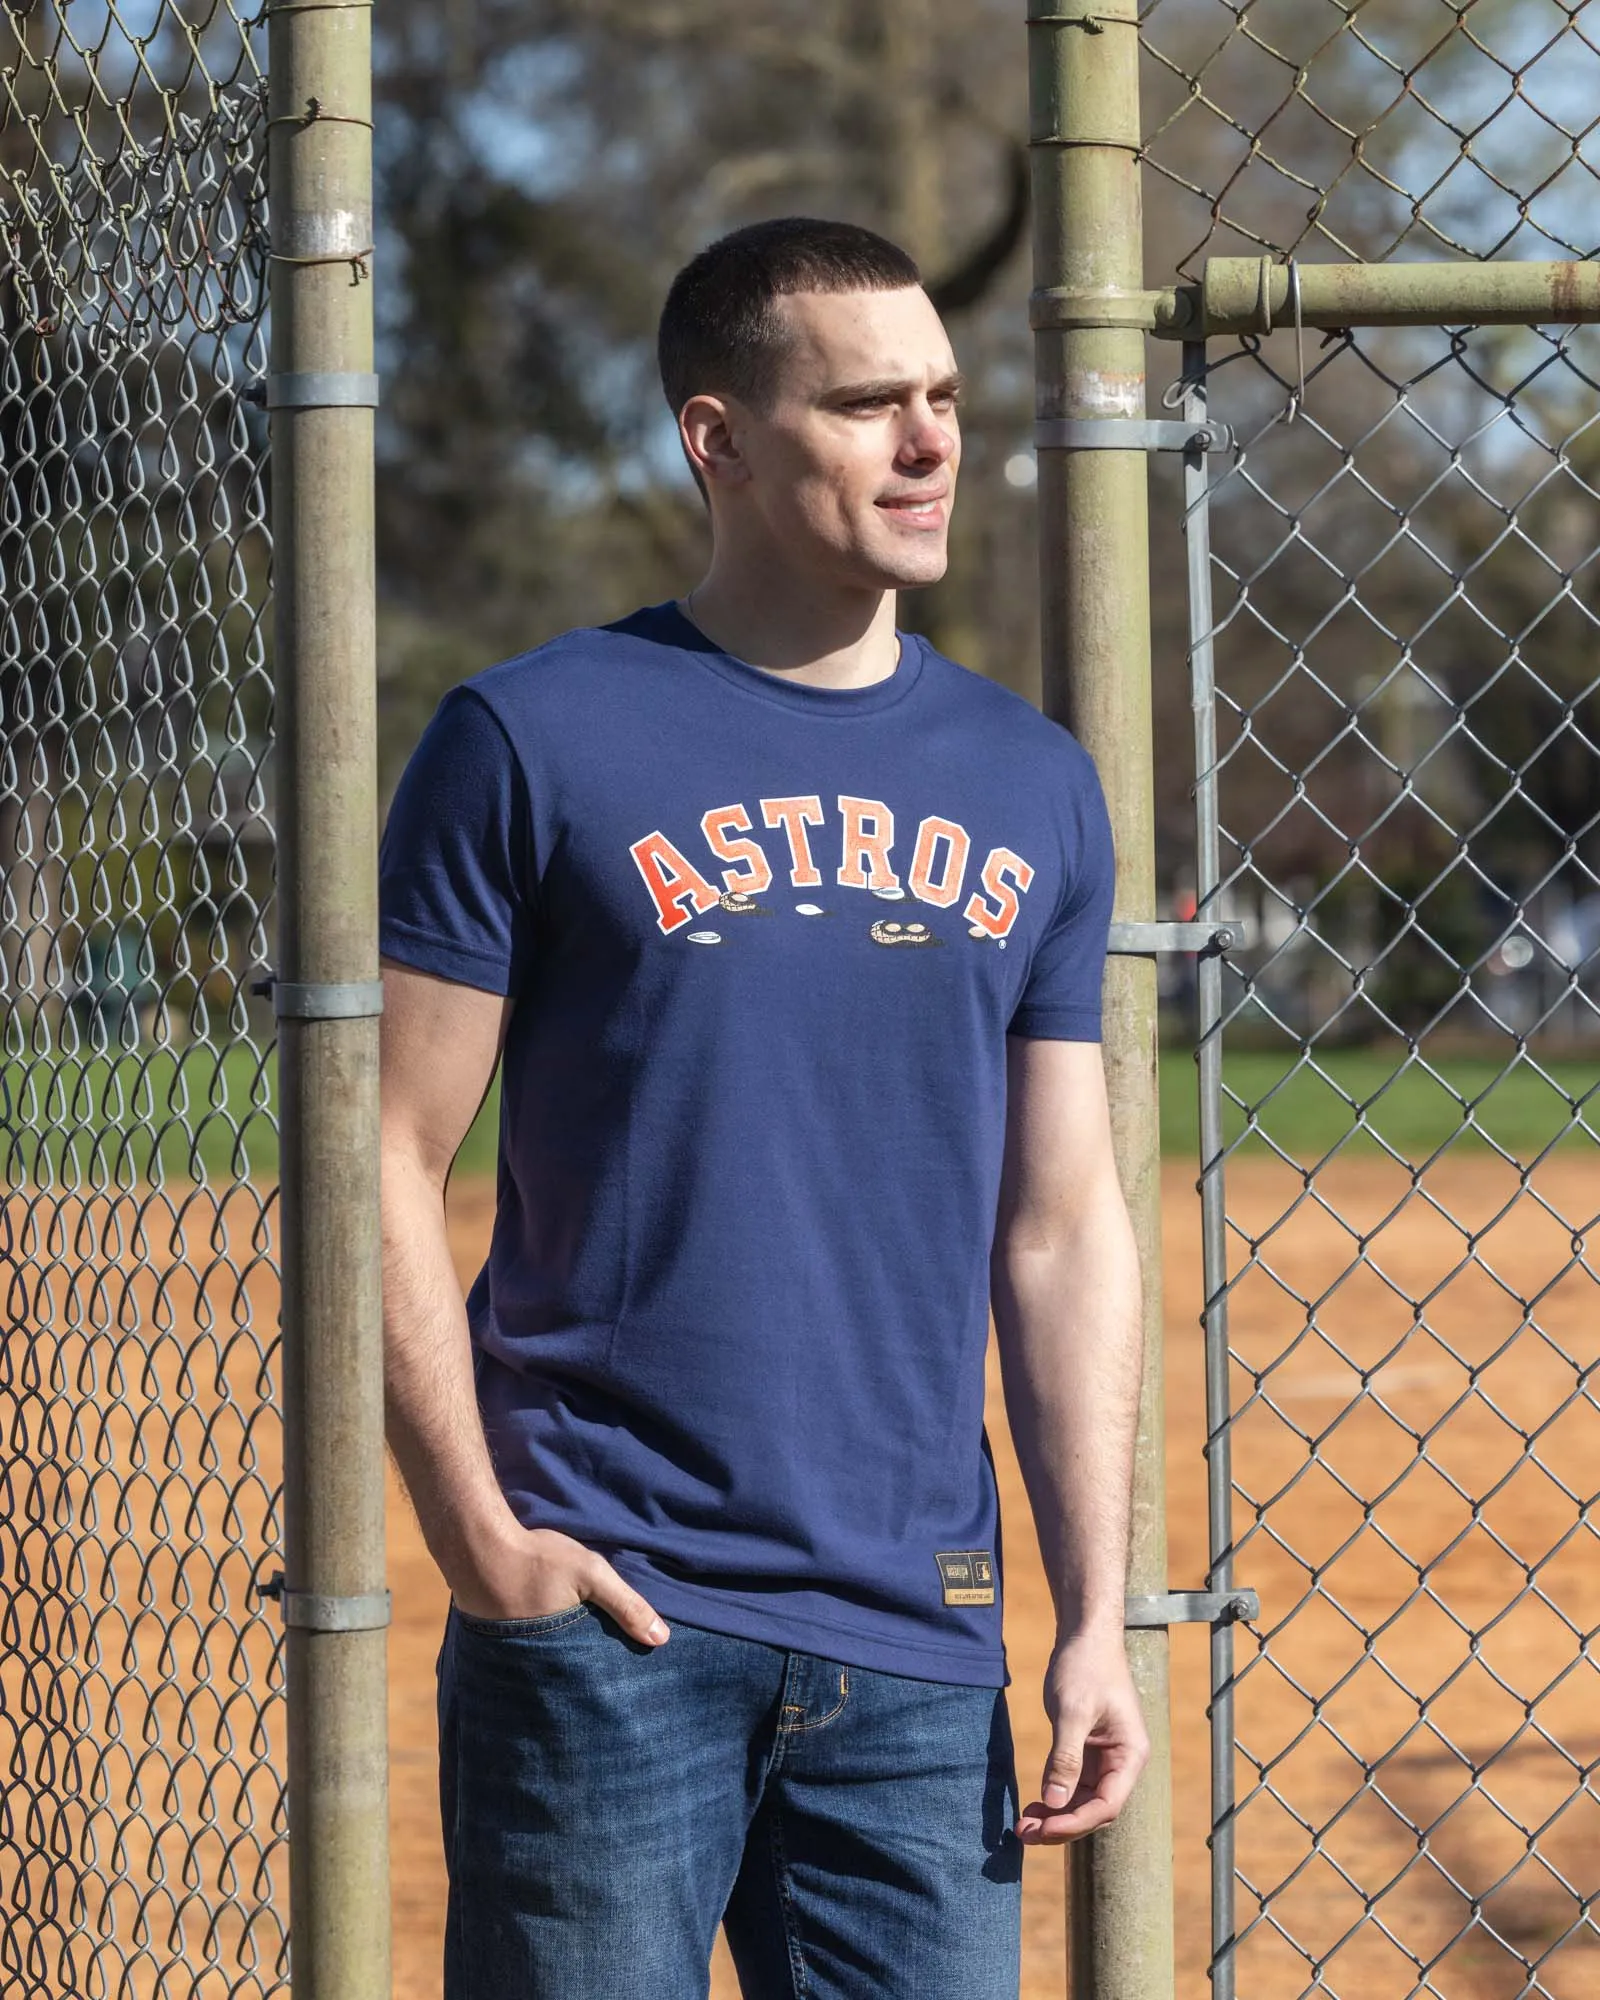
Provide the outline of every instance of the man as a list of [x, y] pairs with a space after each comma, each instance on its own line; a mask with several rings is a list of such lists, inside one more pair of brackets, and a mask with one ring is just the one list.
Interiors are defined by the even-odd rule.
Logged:
[[[712, 523], [711, 567], [689, 595], [490, 668], [447, 696], [405, 773], [383, 842], [383, 1133], [389, 1440], [454, 1601], [440, 1658], [441, 1785], [448, 1872], [447, 2000], [682, 2000], [705, 1993], [716, 1925], [724, 1923], [747, 2000], [1015, 2000], [1021, 1847], [1074, 1839], [1116, 1816], [1147, 1753], [1122, 1641], [1125, 1534], [1138, 1367], [1137, 1260], [1112, 1161], [1097, 1034], [1113, 864], [1093, 769], [1066, 732], [894, 626], [895, 593], [941, 577], [960, 454], [958, 373], [942, 326], [905, 254], [860, 228], [793, 218], [738, 231], [698, 256], [674, 282], [659, 330], [663, 383]], [[981, 1409], [991, 1293], [1010, 1416], [1060, 1620], [1045, 1693], [1056, 1734], [1038, 1800], [1018, 1813], [1002, 1684], [999, 1523]], [[499, 1197], [491, 1256], [464, 1304], [451, 1272], [443, 1197], [453, 1155], [503, 1057]]]

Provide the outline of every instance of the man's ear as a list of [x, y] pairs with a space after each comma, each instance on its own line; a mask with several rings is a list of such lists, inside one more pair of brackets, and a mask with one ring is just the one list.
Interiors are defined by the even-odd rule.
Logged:
[[739, 447], [740, 406], [731, 399], [709, 394], [698, 394], [688, 399], [679, 415], [680, 440], [689, 465], [705, 488], [716, 486], [725, 489], [748, 482], [750, 471]]

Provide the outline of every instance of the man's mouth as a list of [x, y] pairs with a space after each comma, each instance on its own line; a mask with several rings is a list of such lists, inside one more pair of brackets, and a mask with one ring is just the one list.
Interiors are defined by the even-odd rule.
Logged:
[[929, 527], [942, 525], [948, 490], [931, 494], [921, 493], [885, 498], [877, 503], [880, 507], [910, 525]]

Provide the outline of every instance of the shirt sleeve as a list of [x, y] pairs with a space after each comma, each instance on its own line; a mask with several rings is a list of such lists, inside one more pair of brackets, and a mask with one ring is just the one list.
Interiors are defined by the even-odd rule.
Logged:
[[1088, 755], [1078, 749], [1075, 779], [1068, 794], [1064, 840], [1067, 858], [1059, 904], [1034, 954], [1026, 984], [1009, 1026], [1009, 1033], [1036, 1038], [1099, 1042], [1102, 1030], [1102, 989], [1115, 882], [1115, 861], [1110, 825], [1098, 776]]
[[469, 688], [457, 688], [443, 699], [406, 766], [388, 814], [379, 857], [380, 945], [385, 956], [459, 984], [502, 995], [517, 993], [528, 967], [535, 865], [529, 792], [520, 762], [502, 726], [484, 700]]

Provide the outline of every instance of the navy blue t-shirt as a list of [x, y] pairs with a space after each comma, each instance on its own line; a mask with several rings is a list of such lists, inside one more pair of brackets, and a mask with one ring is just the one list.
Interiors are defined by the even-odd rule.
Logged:
[[1091, 761], [1071, 737], [1020, 699], [903, 633], [896, 672], [870, 687], [839, 691], [786, 683], [721, 651], [669, 604], [565, 637], [481, 673], [446, 695], [405, 771], [382, 840], [382, 951], [394, 960], [514, 1000], [503, 1059], [497, 1214], [491, 1251], [468, 1299], [481, 1412], [499, 1480], [523, 1523], [560, 1529], [601, 1552], [669, 1618], [913, 1677], [990, 1686], [1003, 1683], [996, 1490], [983, 1423], [989, 1268], [1004, 1132], [1006, 1034], [1096, 1041], [1113, 872], [1109, 828]]

